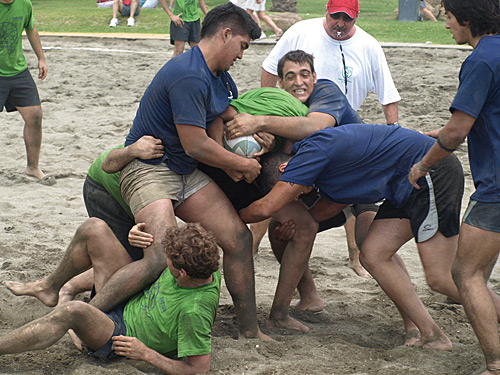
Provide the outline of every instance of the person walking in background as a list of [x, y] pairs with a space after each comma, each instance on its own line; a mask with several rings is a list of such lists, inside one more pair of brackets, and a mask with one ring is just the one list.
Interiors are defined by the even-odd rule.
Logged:
[[427, 8], [427, 4], [425, 0], [421, 0], [420, 3], [420, 11], [424, 17], [434, 22], [438, 22], [436, 18], [433, 13], [429, 10]]
[[283, 32], [273, 21], [265, 12], [265, 8], [266, 0], [247, 0], [245, 6], [246, 10], [252, 17], [262, 30], [261, 37], [257, 40], [265, 39], [266, 35], [264, 32], [260, 21], [267, 23], [273, 30], [276, 36], [276, 42], [281, 38]]
[[[5, 106], [6, 112], [18, 111], [25, 121], [24, 132], [24, 138], [27, 155], [27, 166], [24, 173], [42, 180], [46, 177], [39, 166], [39, 160], [42, 137], [42, 109], [36, 85], [28, 69], [26, 58], [23, 52], [22, 39], [22, 33], [24, 29], [29, 42], [38, 59], [38, 79], [45, 80], [48, 71], [38, 31], [34, 22], [32, 5], [29, 0], [0, 0], [0, 24], [3, 30], [0, 34], [0, 113]], [[44, 180], [51, 184], [56, 183], [53, 178]]]
[[128, 16], [129, 17], [127, 21], [127, 26], [135, 26], [135, 16], [139, 15], [141, 7], [139, 5], [139, 0], [114, 0], [113, 9], [113, 17], [110, 23], [109, 27], [116, 27], [119, 22], [117, 17], [119, 12], [124, 17]]
[[208, 12], [208, 9], [205, 3], [205, 0], [175, 0], [172, 9], [167, 4], [167, 0], [159, 0], [160, 4], [171, 20], [170, 27], [170, 42], [174, 47], [174, 51], [172, 57], [178, 56], [184, 52], [186, 41], [190, 46], [191, 48], [197, 45], [201, 41], [200, 33], [201, 27], [199, 11], [200, 8], [205, 16]]

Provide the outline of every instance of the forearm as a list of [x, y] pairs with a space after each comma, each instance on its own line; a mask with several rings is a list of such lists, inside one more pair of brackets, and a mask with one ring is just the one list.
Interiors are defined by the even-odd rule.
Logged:
[[204, 14], [205, 15], [207, 15], [208, 11], [208, 9], [206, 5], [205, 0], [199, 0], [199, 2], [198, 3], [200, 8]]
[[34, 26], [32, 30], [26, 30], [26, 34], [30, 44], [39, 61], [45, 61], [45, 59], [41, 42], [37, 28]]
[[396, 122], [398, 122], [398, 102], [393, 102], [395, 103], [390, 103], [386, 105], [382, 105], [383, 111], [386, 119], [386, 123], [388, 124], [392, 124]]
[[104, 160], [102, 164], [102, 169], [107, 173], [115, 173], [122, 170], [124, 167], [137, 157], [134, 152], [132, 145], [122, 148], [115, 149], [110, 152]]
[[268, 205], [264, 198], [256, 201], [250, 205], [243, 209], [239, 211], [239, 215], [241, 219], [244, 223], [254, 223], [262, 221], [269, 218], [273, 216], [273, 214], [277, 212], [277, 210], [270, 210]]
[[256, 117], [258, 122], [258, 131], [263, 131], [295, 141], [301, 140], [314, 133], [325, 128], [326, 122], [321, 122], [309, 117], [292, 117], [266, 116], [261, 115]]
[[262, 69], [261, 74], [261, 87], [276, 87], [277, 81], [278, 81], [278, 77], [268, 72], [264, 69]]
[[174, 360], [164, 356], [153, 350], [148, 348], [145, 354], [144, 361], [149, 363], [167, 374], [172, 375], [194, 375], [200, 373], [207, 373], [210, 369], [201, 369], [189, 363], [179, 360]]
[[174, 15], [172, 11], [170, 10], [169, 6], [166, 1], [167, 0], [159, 0], [160, 5], [170, 18], [172, 18]]

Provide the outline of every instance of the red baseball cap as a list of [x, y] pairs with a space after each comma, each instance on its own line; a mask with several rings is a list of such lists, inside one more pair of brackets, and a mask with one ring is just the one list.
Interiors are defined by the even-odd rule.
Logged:
[[340, 12], [344, 12], [354, 19], [359, 12], [359, 4], [358, 0], [329, 0], [327, 5], [327, 9], [328, 13], [332, 14]]

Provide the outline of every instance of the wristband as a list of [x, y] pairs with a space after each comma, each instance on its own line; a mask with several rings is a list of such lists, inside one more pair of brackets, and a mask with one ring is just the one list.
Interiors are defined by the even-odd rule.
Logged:
[[392, 123], [388, 123], [387, 125], [392, 126], [400, 126], [399, 122], [397, 121], [396, 121]]
[[420, 160], [418, 164], [418, 166], [421, 172], [423, 172], [427, 173], [430, 169], [427, 169], [423, 167], [422, 160]]
[[457, 149], [455, 148], [456, 149], [451, 149], [447, 147], [442, 144], [439, 137], [437, 139], [437, 143], [439, 147], [448, 152], [453, 152]]

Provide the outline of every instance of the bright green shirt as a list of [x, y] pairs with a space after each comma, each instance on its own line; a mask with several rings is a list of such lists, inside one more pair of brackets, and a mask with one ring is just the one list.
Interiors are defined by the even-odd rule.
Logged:
[[199, 5], [198, 0], [175, 0], [173, 11], [175, 15], [182, 13], [181, 18], [186, 22], [191, 22], [196, 21], [200, 19], [199, 10]]
[[23, 52], [22, 41], [22, 33], [24, 29], [31, 30], [35, 27], [33, 18], [32, 5], [29, 0], [16, 0], [8, 4], [0, 3], [0, 76], [5, 77], [15, 76], [27, 69], [27, 63]]
[[211, 353], [211, 328], [214, 322], [218, 305], [221, 286], [221, 276], [220, 271], [213, 272], [213, 282], [199, 287], [191, 288], [180, 287], [175, 279], [167, 268], [151, 286], [129, 300], [124, 308], [124, 319], [127, 331], [127, 336], [135, 337], [142, 341], [148, 347], [162, 354], [172, 356], [177, 352], [178, 357], [201, 355]]
[[93, 162], [88, 171], [88, 175], [95, 181], [104, 187], [107, 192], [122, 206], [129, 216], [133, 219], [133, 215], [128, 205], [124, 201], [120, 191], [119, 185], [120, 171], [113, 174], [109, 174], [102, 170], [102, 164], [107, 155], [114, 149], [118, 148], [122, 148], [125, 146], [121, 145], [113, 148], [107, 151], [102, 154]]

